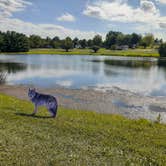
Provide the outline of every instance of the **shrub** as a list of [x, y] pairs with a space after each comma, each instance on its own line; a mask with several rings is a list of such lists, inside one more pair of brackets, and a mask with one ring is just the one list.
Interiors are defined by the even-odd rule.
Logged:
[[92, 46], [91, 48], [96, 54], [100, 48], [99, 46]]

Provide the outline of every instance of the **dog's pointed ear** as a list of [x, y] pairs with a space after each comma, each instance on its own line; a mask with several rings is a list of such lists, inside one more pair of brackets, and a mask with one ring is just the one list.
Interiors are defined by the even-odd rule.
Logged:
[[37, 91], [35, 90], [37, 89], [33, 88], [34, 91]]

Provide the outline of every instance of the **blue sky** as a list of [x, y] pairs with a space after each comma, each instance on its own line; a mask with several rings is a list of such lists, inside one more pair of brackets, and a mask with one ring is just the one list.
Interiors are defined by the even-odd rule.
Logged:
[[3, 31], [10, 30], [14, 30], [28, 35], [35, 34], [39, 35], [43, 37], [49, 36], [51, 37], [58, 36], [62, 38], [69, 36], [73, 38], [77, 36], [77, 37], [82, 38], [92, 38], [96, 34], [100, 34], [104, 37], [107, 32], [111, 30], [118, 31], [125, 33], [129, 33], [136, 32], [142, 34], [149, 33], [153, 33], [157, 37], [166, 39], [166, 0], [59, 0], [48, 0], [50, 1], [42, 0], [0, 0], [0, 30]]

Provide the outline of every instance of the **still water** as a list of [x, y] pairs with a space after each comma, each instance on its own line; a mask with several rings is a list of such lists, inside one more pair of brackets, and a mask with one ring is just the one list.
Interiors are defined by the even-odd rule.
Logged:
[[92, 88], [104, 90], [108, 90], [114, 87], [116, 87], [134, 92], [140, 93], [144, 95], [161, 96], [166, 96], [166, 60], [159, 61], [154, 58], [143, 58], [103, 56], [98, 56], [56, 55], [0, 55], [0, 72], [6, 74], [6, 78], [5, 83], [11, 85], [26, 85], [38, 87], [51, 88], [55, 88], [59, 86], [67, 88], [77, 89], [82, 88]]

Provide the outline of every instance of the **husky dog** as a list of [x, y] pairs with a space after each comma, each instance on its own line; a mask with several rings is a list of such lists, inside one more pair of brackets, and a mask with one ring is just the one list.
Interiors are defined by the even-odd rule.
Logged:
[[57, 112], [57, 110], [58, 106], [56, 98], [50, 95], [41, 94], [35, 91], [37, 90], [33, 89], [30, 89], [29, 87], [29, 90], [28, 95], [30, 99], [32, 102], [33, 103], [34, 103], [35, 108], [33, 113], [31, 114], [34, 115], [38, 112], [37, 111], [38, 106], [42, 106], [42, 105], [46, 106], [48, 110], [55, 119]]

